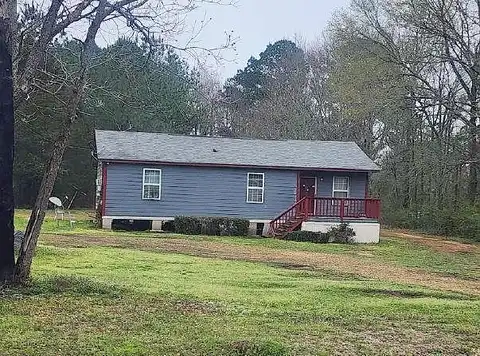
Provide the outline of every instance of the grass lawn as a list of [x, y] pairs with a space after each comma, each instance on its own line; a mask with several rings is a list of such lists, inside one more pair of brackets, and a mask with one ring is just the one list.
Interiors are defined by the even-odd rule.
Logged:
[[[0, 291], [0, 355], [77, 355], [94, 354], [117, 355], [356, 355], [360, 354], [385, 355], [409, 354], [428, 355], [480, 355], [480, 246], [416, 236], [391, 231], [385, 232], [379, 245], [320, 245], [267, 239], [169, 235], [165, 234], [112, 232], [93, 229], [88, 222], [88, 214], [76, 212], [77, 227], [71, 230], [67, 221], [58, 225], [48, 216], [34, 262], [32, 283], [26, 288]], [[20, 211], [16, 217], [16, 228], [23, 228], [27, 213]]]

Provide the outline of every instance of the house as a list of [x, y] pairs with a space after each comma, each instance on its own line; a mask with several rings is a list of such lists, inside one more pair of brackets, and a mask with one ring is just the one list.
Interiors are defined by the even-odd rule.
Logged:
[[225, 216], [249, 219], [252, 233], [278, 235], [297, 229], [323, 231], [342, 221], [349, 222], [356, 232], [356, 241], [361, 242], [377, 242], [379, 237], [379, 223], [380, 201], [368, 197], [368, 186], [371, 173], [380, 169], [354, 142], [290, 140], [266, 140], [172, 135], [159, 133], [104, 131], [96, 131], [96, 143], [99, 166], [97, 185], [97, 193], [102, 212], [102, 227], [109, 229], [116, 220], [148, 220], [153, 230], [161, 230], [163, 224], [177, 216]]

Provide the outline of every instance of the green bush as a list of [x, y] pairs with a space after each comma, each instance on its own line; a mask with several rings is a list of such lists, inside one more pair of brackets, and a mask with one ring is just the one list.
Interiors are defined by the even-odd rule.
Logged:
[[175, 217], [174, 222], [174, 226], [176, 234], [177, 233], [183, 234], [196, 235], [201, 234], [201, 229], [202, 227], [200, 219], [196, 217], [182, 216], [178, 216], [180, 217]]
[[206, 235], [223, 236], [244, 236], [248, 234], [249, 222], [248, 220], [235, 218], [221, 217], [194, 217], [179, 216], [174, 219], [175, 233], [194, 235], [198, 235], [202, 234]]
[[451, 230], [446, 232], [445, 235], [453, 236], [457, 236], [461, 237], [475, 241], [480, 242], [480, 213], [478, 210], [470, 209], [464, 209], [450, 215], [451, 223]]
[[428, 233], [440, 235], [460, 237], [476, 241], [480, 241], [480, 207], [464, 205], [456, 208], [449, 206], [441, 208], [433, 206], [422, 206], [415, 209], [410, 209], [387, 207], [383, 210], [382, 224], [392, 227], [412, 229]]
[[332, 226], [328, 231], [326, 235], [328, 236], [328, 240], [331, 242], [340, 243], [353, 243], [355, 234], [354, 230], [346, 223], [342, 223], [337, 226]]
[[326, 243], [330, 242], [329, 241], [329, 236], [325, 233], [316, 232], [308, 231], [294, 231], [286, 234], [283, 238], [285, 240], [295, 241], [302, 242]]
[[415, 218], [414, 213], [411, 211], [397, 207], [392, 207], [387, 205], [387, 206], [382, 207], [381, 223], [383, 226], [401, 228], [406, 229], [410, 229], [414, 228], [415, 222], [414, 223]]

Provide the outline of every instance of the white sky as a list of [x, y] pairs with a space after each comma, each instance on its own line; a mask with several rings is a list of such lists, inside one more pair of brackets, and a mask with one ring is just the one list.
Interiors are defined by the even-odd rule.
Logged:
[[[168, 43], [183, 47], [191, 37], [191, 29], [199, 20], [211, 18], [211, 20], [196, 39], [193, 45], [206, 48], [214, 48], [224, 43], [226, 37], [225, 33], [232, 33], [233, 37], [238, 38], [236, 42], [236, 52], [226, 50], [222, 54], [223, 60], [221, 64], [211, 59], [206, 61], [208, 72], [216, 74], [221, 81], [233, 76], [239, 69], [243, 69], [251, 56], [258, 57], [268, 44], [283, 39], [291, 39], [300, 38], [307, 44], [322, 39], [322, 33], [332, 19], [333, 14], [337, 11], [348, 6], [351, 0], [234, 0], [237, 4], [233, 6], [215, 5], [205, 5], [188, 16], [185, 25], [185, 33], [175, 39], [166, 39]], [[125, 24], [120, 21], [103, 27], [96, 39], [98, 45], [103, 46], [113, 42], [121, 34], [129, 31]], [[80, 37], [85, 34], [85, 23], [81, 22], [70, 28], [69, 32], [74, 36]], [[190, 64], [196, 64], [192, 58], [185, 57]], [[20, 4], [29, 0], [19, 0]]]
[[322, 34], [335, 11], [348, 6], [351, 0], [238, 0], [237, 6], [210, 6], [202, 11], [202, 18], [205, 10], [208, 17], [212, 17], [211, 21], [201, 34], [198, 40], [199, 44], [205, 47], [214, 47], [224, 42], [226, 32], [233, 30], [233, 35], [239, 38], [236, 47], [236, 54], [232, 52], [223, 53], [227, 61], [222, 66], [217, 63], [209, 65], [210, 69], [216, 72], [221, 79], [225, 79], [234, 75], [238, 69], [243, 69], [251, 56], [257, 57], [266, 48], [267, 44], [284, 38], [293, 39], [297, 35], [309, 43], [321, 38]]

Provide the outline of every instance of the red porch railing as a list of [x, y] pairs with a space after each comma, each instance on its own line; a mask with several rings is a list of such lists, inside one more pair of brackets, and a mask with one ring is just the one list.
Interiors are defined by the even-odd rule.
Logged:
[[309, 214], [312, 216], [325, 217], [337, 217], [342, 220], [345, 218], [361, 218], [380, 219], [380, 200], [368, 198], [366, 199], [342, 198], [313, 198], [314, 200], [313, 213]]
[[324, 217], [339, 218], [342, 222], [345, 218], [354, 219], [359, 219], [366, 218], [379, 220], [380, 216], [380, 199], [329, 198], [315, 198], [305, 197], [280, 214], [270, 222], [269, 234], [274, 235], [282, 235], [293, 230], [311, 217]]
[[273, 219], [270, 223], [270, 233], [273, 233], [286, 224], [288, 224], [293, 221], [297, 221], [300, 223], [308, 218], [308, 214], [306, 213], [308, 210], [307, 204], [310, 203], [307, 197], [304, 197], [289, 208], [283, 212]]

